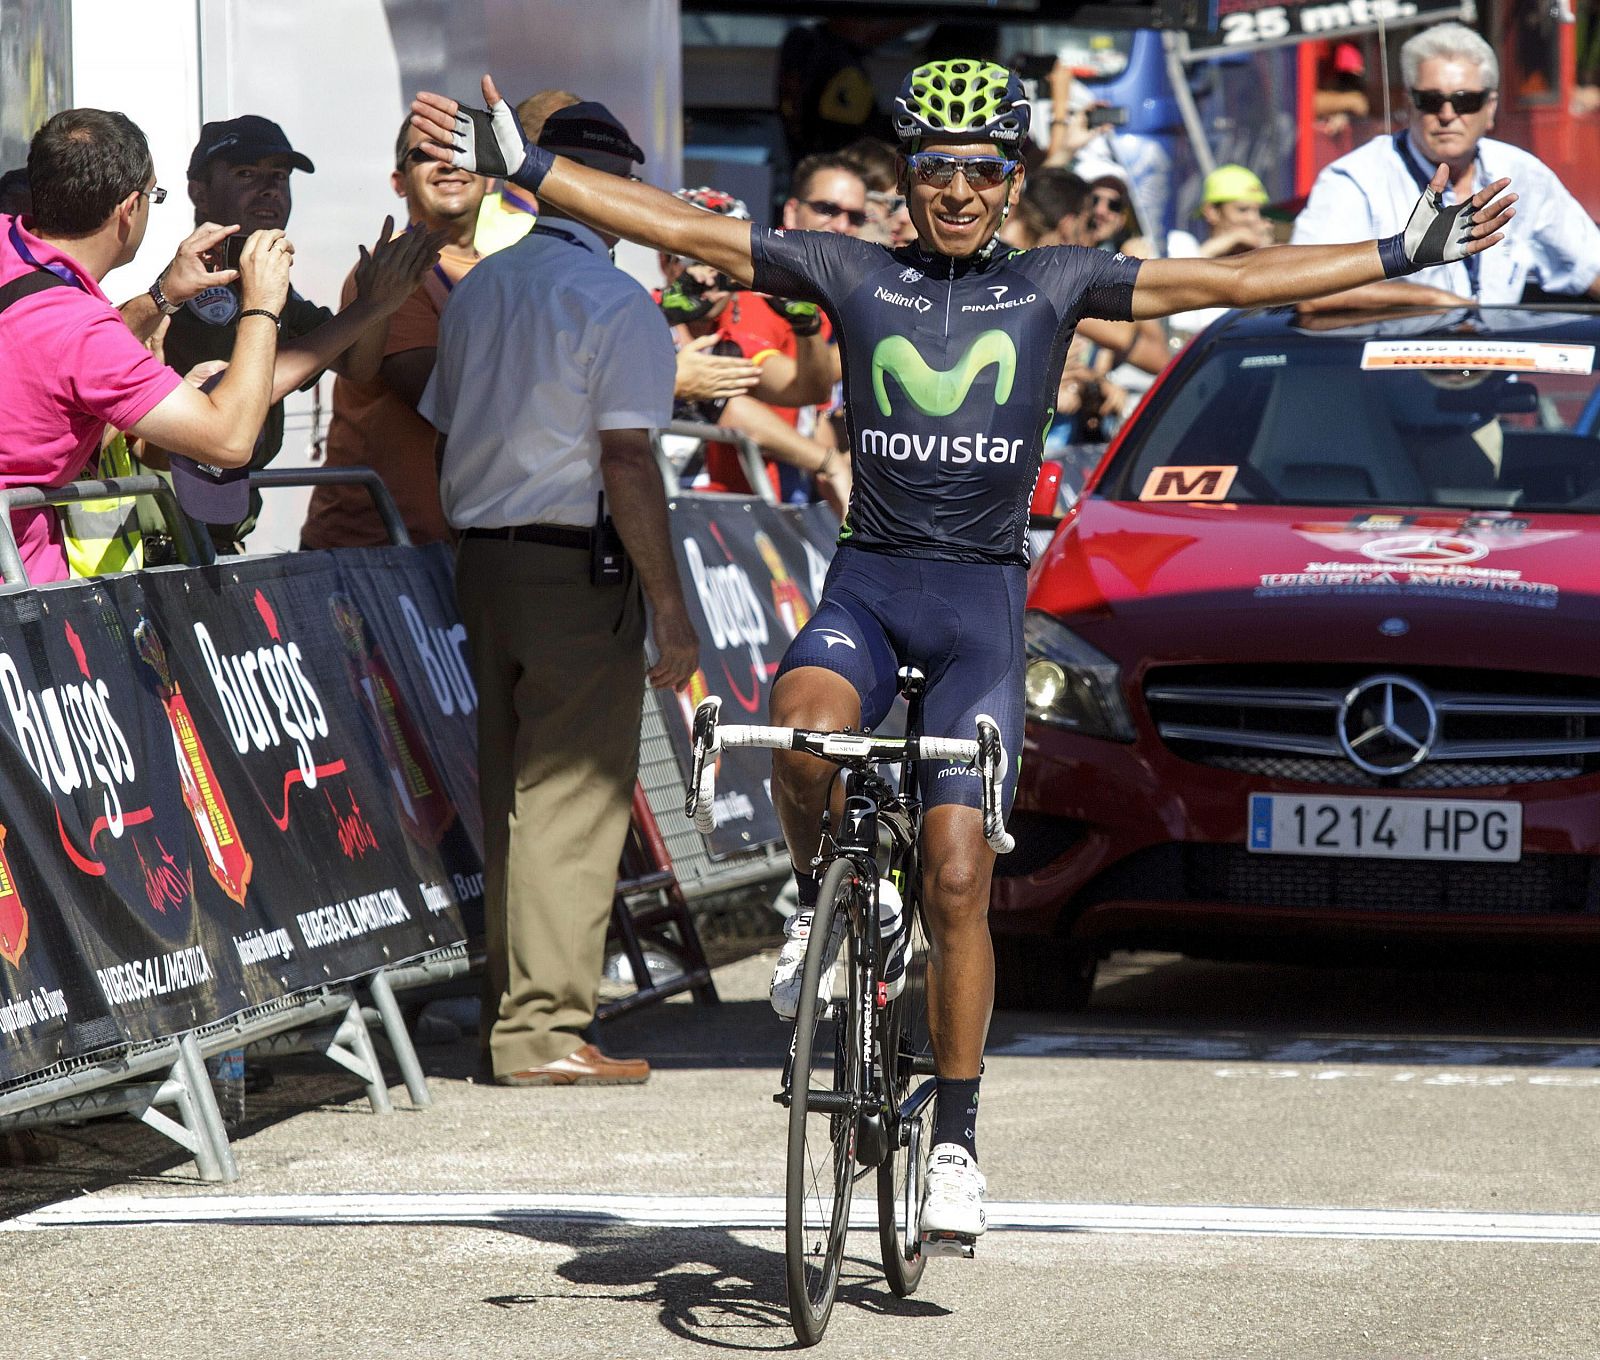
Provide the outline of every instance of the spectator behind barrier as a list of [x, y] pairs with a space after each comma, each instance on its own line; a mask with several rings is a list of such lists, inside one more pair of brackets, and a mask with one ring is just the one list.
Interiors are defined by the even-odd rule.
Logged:
[[[122, 114], [86, 108], [65, 111], [49, 120], [32, 139], [27, 165], [34, 203], [31, 217], [0, 216], [0, 351], [11, 357], [0, 369], [0, 485], [59, 487], [73, 479], [98, 449], [107, 423], [210, 465], [227, 468], [247, 464], [269, 404], [280, 313], [288, 295], [292, 246], [278, 228], [254, 231], [238, 254], [237, 289], [242, 303], [228, 370], [210, 393], [202, 392], [146, 350], [102, 292], [99, 282], [113, 269], [133, 261], [144, 238], [152, 206], [164, 200], [143, 131]], [[25, 567], [35, 584], [65, 579], [68, 573], [56, 516], [46, 509], [14, 512], [12, 523]], [[219, 240], [238, 230], [211, 228]]]
[[[368, 381], [378, 373], [385, 329], [376, 324], [395, 312], [436, 258], [441, 238], [428, 232], [390, 241], [387, 223], [374, 253], [383, 259], [378, 269], [362, 268], [357, 299], [337, 317], [291, 290], [282, 315], [282, 345], [273, 380], [272, 404], [249, 466], [263, 468], [281, 452], [284, 431], [283, 400], [290, 392], [311, 388], [328, 366], [341, 375]], [[242, 232], [286, 229], [292, 208], [290, 178], [292, 171], [313, 172], [312, 161], [292, 148], [280, 125], [260, 116], [249, 115], [204, 125], [190, 159], [188, 190], [197, 222], [240, 223]], [[242, 305], [236, 282], [225, 282], [206, 288], [183, 305], [175, 298], [155, 299], [172, 318], [163, 344], [168, 362], [185, 371], [202, 362], [226, 358], [232, 349]], [[259, 492], [249, 491], [235, 523], [213, 523], [212, 539], [220, 551], [234, 552], [253, 527], [260, 507]]]
[[[382, 328], [382, 358], [377, 376], [366, 382], [342, 376], [334, 384], [333, 411], [326, 443], [326, 465], [332, 467], [370, 466], [378, 472], [394, 499], [413, 541], [422, 544], [452, 539], [440, 505], [434, 450], [435, 430], [415, 410], [434, 367], [440, 315], [454, 287], [481, 257], [473, 242], [486, 181], [443, 165], [417, 150], [423, 138], [406, 120], [397, 137], [391, 187], [405, 200], [411, 229], [433, 230], [447, 238], [438, 262]], [[369, 546], [389, 541], [372, 496], [361, 486], [319, 486], [313, 495], [300, 543], [306, 549]], [[354, 300], [357, 278], [354, 270], [344, 284], [342, 298], [346, 307]]]
[[867, 222], [858, 234], [864, 239], [898, 248], [912, 243], [916, 238], [899, 173], [898, 154], [893, 146], [876, 138], [862, 138], [844, 148], [840, 155], [859, 173], [867, 188], [866, 202]]
[[[648, 597], [659, 658], [647, 672], [650, 683], [684, 688], [697, 667], [699, 644], [680, 590], [664, 492], [649, 435], [670, 420], [674, 362], [666, 325], [651, 297], [608, 258], [616, 240], [546, 211], [525, 240], [484, 260], [464, 279], [441, 317], [437, 363], [419, 408], [441, 434], [441, 498], [450, 523], [461, 532], [455, 584], [478, 690], [479, 786], [483, 812], [487, 956], [480, 1037], [495, 1082], [515, 1086], [643, 1082], [649, 1064], [608, 1057], [591, 1042], [607, 928], [637, 775]], [[609, 175], [626, 176], [644, 155], [604, 106], [581, 102], [548, 118], [539, 142]]]
[[865, 181], [852, 162], [840, 154], [816, 154], [807, 156], [796, 166], [791, 183], [791, 192], [782, 209], [782, 224], [785, 229], [817, 230], [857, 236], [867, 222]]
[[[768, 456], [768, 470], [775, 494], [784, 498], [783, 478], [774, 462], [819, 476], [825, 496], [842, 516], [849, 492], [848, 458], [810, 437], [816, 426], [815, 407], [831, 394], [835, 353], [828, 345], [819, 310], [814, 304], [797, 304], [741, 289], [712, 267], [665, 253], [657, 257], [667, 285], [657, 299], [673, 330], [681, 359], [692, 345], [710, 342], [719, 352], [706, 358], [741, 356], [755, 366], [757, 381], [750, 391], [691, 403], [677, 416], [722, 424], [754, 439]], [[712, 443], [706, 450], [706, 472], [714, 489], [748, 493], [752, 490], [734, 448]], [[703, 188], [680, 190], [677, 196], [706, 210], [748, 221], [749, 213], [742, 201], [715, 189]]]
[[[495, 190], [484, 197], [479, 212], [473, 244], [480, 256], [489, 254], [515, 243], [528, 233], [538, 213], [538, 203], [532, 193], [500, 180]], [[566, 90], [546, 89], [531, 95], [516, 106], [516, 115], [529, 142], [537, 143], [545, 121], [552, 112], [579, 103], [578, 96]]]
[[[1209, 229], [1205, 241], [1198, 241], [1192, 233], [1177, 231], [1169, 232], [1167, 253], [1170, 258], [1223, 258], [1274, 244], [1273, 229], [1261, 211], [1270, 198], [1260, 179], [1244, 165], [1230, 164], [1217, 167], [1203, 181], [1200, 214]], [[1167, 320], [1173, 331], [1184, 336], [1192, 335], [1224, 314], [1225, 308], [1208, 308], [1175, 314]]]
[[1530, 284], [1552, 293], [1600, 295], [1600, 229], [1552, 171], [1528, 152], [1489, 137], [1498, 107], [1499, 65], [1493, 49], [1477, 33], [1457, 23], [1428, 27], [1401, 46], [1401, 70], [1415, 110], [1409, 129], [1382, 134], [1321, 170], [1293, 231], [1292, 244], [1344, 243], [1405, 230], [1418, 196], [1441, 163], [1449, 168], [1446, 202], [1455, 203], [1501, 176], [1514, 178], [1520, 201], [1502, 247], [1486, 255], [1420, 270], [1407, 281], [1378, 283], [1301, 306], [1308, 311], [1400, 305], [1450, 306], [1469, 298], [1488, 304], [1516, 304]]

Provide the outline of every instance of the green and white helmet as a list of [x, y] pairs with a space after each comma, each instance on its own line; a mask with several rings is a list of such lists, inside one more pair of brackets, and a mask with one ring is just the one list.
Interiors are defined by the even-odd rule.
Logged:
[[927, 141], [990, 141], [1014, 155], [1027, 135], [1031, 120], [1031, 105], [1018, 75], [1002, 66], [981, 60], [956, 59], [927, 63], [913, 70], [903, 83], [894, 103], [893, 124], [899, 142], [915, 146]]

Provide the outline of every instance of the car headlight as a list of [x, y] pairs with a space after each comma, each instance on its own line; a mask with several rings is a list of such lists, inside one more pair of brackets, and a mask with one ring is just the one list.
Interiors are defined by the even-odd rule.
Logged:
[[1026, 655], [1025, 700], [1028, 717], [1085, 735], [1126, 742], [1135, 740], [1135, 730], [1120, 689], [1120, 669], [1116, 663], [1083, 641], [1055, 618], [1038, 610], [1025, 613], [1024, 631]]

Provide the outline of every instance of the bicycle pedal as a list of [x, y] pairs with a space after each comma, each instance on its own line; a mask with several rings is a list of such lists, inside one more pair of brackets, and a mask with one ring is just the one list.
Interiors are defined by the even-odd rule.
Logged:
[[951, 1233], [923, 1233], [920, 1240], [921, 1252], [923, 1256], [954, 1256], [972, 1260], [975, 1255], [976, 1238], [970, 1235]]

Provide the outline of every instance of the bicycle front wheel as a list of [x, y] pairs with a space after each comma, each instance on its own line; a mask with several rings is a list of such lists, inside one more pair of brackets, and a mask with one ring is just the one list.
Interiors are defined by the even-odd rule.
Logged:
[[867, 1087], [863, 1058], [863, 983], [857, 922], [861, 915], [855, 866], [848, 859], [836, 859], [823, 879], [812, 924], [796, 1018], [788, 1134], [786, 1201], [786, 1267], [789, 1309], [796, 1336], [804, 1346], [821, 1341], [833, 1306], [842, 1265], [854, 1176], [858, 1120]]
[[[906, 1298], [918, 1288], [926, 1260], [916, 1241], [916, 1219], [919, 1211], [922, 1170], [926, 1163], [933, 1100], [928, 1099], [905, 1120], [891, 1118], [889, 1152], [877, 1170], [880, 1252], [887, 1282], [895, 1295]], [[879, 1053], [884, 1072], [884, 1090], [892, 1109], [898, 1110], [921, 1084], [931, 1080], [932, 1054], [927, 1014], [927, 973], [928, 943], [914, 868], [906, 882], [904, 910], [911, 935], [904, 990], [882, 1013]], [[914, 1254], [907, 1256], [908, 1243]]]

